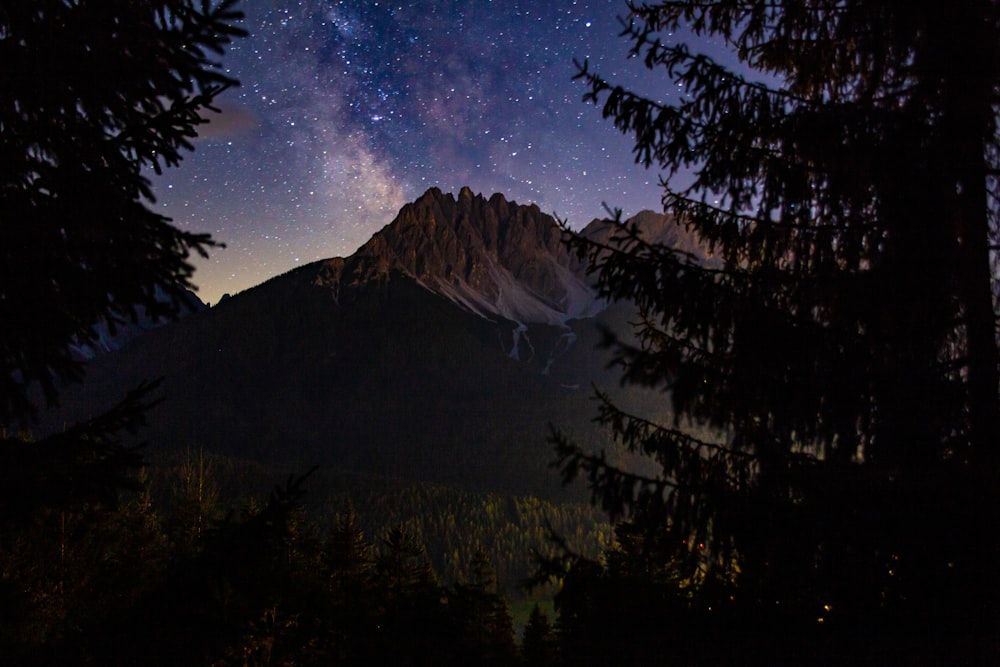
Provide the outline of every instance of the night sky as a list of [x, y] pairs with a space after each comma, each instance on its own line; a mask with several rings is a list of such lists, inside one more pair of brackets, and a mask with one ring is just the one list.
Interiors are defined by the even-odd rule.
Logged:
[[616, 18], [626, 11], [622, 0], [568, 0], [557, 2], [526, 0], [429, 0], [412, 2], [305, 0], [298, 2], [250, 0], [241, 3], [250, 37], [236, 41], [221, 62], [243, 84], [216, 100], [224, 112], [203, 128], [194, 153], [153, 182], [159, 210], [186, 229], [209, 232], [228, 247], [197, 263], [196, 281], [201, 299], [215, 303], [223, 293], [236, 293], [301, 264], [324, 258], [349, 255], [392, 219], [400, 207], [433, 186], [455, 193], [465, 184], [487, 196], [497, 191], [520, 203], [533, 203], [578, 227], [603, 214], [602, 203], [623, 208], [626, 214], [659, 206], [658, 174], [633, 164], [628, 137], [621, 136], [594, 106], [582, 103], [583, 84], [572, 81], [574, 59], [588, 58], [602, 75], [667, 99], [668, 83], [627, 58], [628, 47]]

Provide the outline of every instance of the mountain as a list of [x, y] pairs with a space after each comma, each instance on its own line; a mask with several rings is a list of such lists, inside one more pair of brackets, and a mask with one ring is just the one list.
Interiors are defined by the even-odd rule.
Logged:
[[[672, 217], [649, 210], [644, 210], [625, 221], [623, 226], [635, 225], [639, 232], [642, 240], [648, 243], [666, 246], [689, 254], [706, 263], [719, 263], [719, 258], [715, 257], [706, 243], [697, 238], [693, 233], [677, 223]], [[604, 219], [595, 219], [579, 232], [582, 236], [598, 243], [607, 244], [620, 226]], [[584, 267], [574, 264], [574, 271], [585, 271]]]
[[323, 278], [332, 284], [347, 281], [354, 285], [385, 278], [390, 271], [400, 271], [431, 291], [476, 314], [491, 319], [501, 318], [520, 323], [564, 324], [571, 319], [592, 316], [602, 308], [591, 289], [579, 274], [570, 269], [570, 256], [562, 241], [564, 231], [535, 205], [520, 206], [495, 193], [488, 201], [464, 186], [456, 199], [433, 188], [412, 204], [405, 205], [393, 223], [381, 230], [350, 259], [331, 261]]
[[[146, 332], [121, 349], [92, 359], [84, 385], [66, 390], [62, 408], [47, 416], [48, 429], [97, 414], [141, 381], [163, 376], [164, 402], [152, 412], [143, 439], [153, 443], [150, 452], [197, 449], [304, 470], [315, 464], [355, 479], [402, 479], [449, 484], [472, 490], [532, 494], [554, 499], [582, 494], [583, 488], [563, 489], [548, 464], [552, 450], [546, 439], [550, 422], [595, 446], [613, 448], [592, 425], [591, 383], [615, 390], [618, 380], [598, 346], [601, 326], [626, 331], [631, 308], [601, 302], [562, 242], [564, 230], [535, 206], [521, 206], [497, 194], [487, 199], [463, 187], [457, 198], [433, 188], [400, 211], [397, 217], [352, 256], [321, 261], [297, 269], [165, 327]], [[659, 397], [618, 389], [628, 399], [658, 410]], [[652, 234], [675, 227], [659, 216], [643, 214]], [[593, 223], [586, 233], [603, 234], [609, 223]]]
[[[135, 338], [150, 330], [169, 324], [172, 320], [150, 315], [144, 306], [140, 305], [136, 307], [135, 318], [113, 323], [103, 319], [92, 327], [96, 339], [91, 344], [72, 343], [70, 348], [75, 357], [81, 360], [88, 360], [105, 353], [120, 349]], [[185, 290], [176, 310], [176, 319], [182, 319], [192, 314], [206, 310], [209, 306], [200, 300], [194, 292]], [[168, 303], [167, 295], [158, 289], [156, 295], [157, 300], [162, 303]]]

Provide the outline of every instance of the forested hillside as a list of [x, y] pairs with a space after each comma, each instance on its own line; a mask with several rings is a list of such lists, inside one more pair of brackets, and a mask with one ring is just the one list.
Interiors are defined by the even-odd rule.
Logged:
[[[604, 513], [584, 502], [559, 502], [527, 496], [471, 491], [443, 485], [377, 477], [362, 477], [318, 468], [312, 472], [304, 486], [303, 521], [321, 533], [332, 528], [336, 516], [350, 510], [369, 539], [376, 541], [388, 530], [401, 525], [425, 548], [431, 565], [443, 582], [452, 583], [470, 576], [469, 566], [477, 552], [484, 551], [495, 568], [500, 591], [513, 601], [531, 597], [522, 584], [538, 570], [532, 554], [551, 555], [559, 552], [551, 537], [563, 539], [574, 551], [594, 558], [611, 543], [611, 528]], [[197, 510], [206, 526], [232, 512], [238, 513], [250, 499], [260, 504], [276, 483], [296, 473], [285, 466], [280, 467], [201, 452], [189, 451], [170, 455], [152, 464], [144, 474], [150, 499], [163, 515]]]
[[354, 665], [405, 657], [420, 664], [516, 663], [515, 624], [509, 601], [519, 610], [516, 625], [523, 628], [533, 603], [551, 610], [553, 587], [525, 588], [523, 581], [538, 570], [531, 554], [558, 555], [550, 539], [553, 530], [581, 553], [595, 556], [610, 542], [610, 527], [593, 508], [583, 505], [556, 505], [536, 498], [479, 494], [428, 485], [362, 490], [325, 495], [314, 490], [328, 485], [316, 471], [306, 479], [294, 476], [268, 493], [239, 497], [231, 495], [236, 488], [267, 488], [276, 470], [195, 452], [172, 464], [154, 465], [139, 475], [137, 490], [123, 496], [118, 511], [110, 512], [96, 507], [44, 512], [0, 548], [6, 605], [0, 649], [8, 664], [71, 664], [124, 661], [146, 664], [263, 664], [279, 658], [297, 665], [332, 659]]

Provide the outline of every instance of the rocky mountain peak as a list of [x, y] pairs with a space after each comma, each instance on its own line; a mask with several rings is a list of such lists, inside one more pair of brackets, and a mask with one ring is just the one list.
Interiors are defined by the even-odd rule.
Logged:
[[[591, 286], [585, 264], [566, 249], [563, 229], [536, 205], [521, 205], [496, 192], [487, 199], [467, 186], [460, 189], [457, 197], [433, 187], [413, 202], [404, 206], [393, 220], [349, 258], [327, 260], [318, 280], [337, 291], [341, 284], [358, 284], [386, 280], [392, 271], [401, 272], [428, 289], [485, 318], [504, 318], [521, 323], [565, 324], [568, 320], [593, 316], [605, 306]], [[631, 219], [639, 224], [645, 239], [706, 257], [707, 248], [669, 217], [645, 210]], [[607, 220], [596, 220], [579, 233], [603, 243], [614, 233], [617, 225]]]
[[570, 267], [570, 256], [562, 242], [562, 230], [551, 216], [545, 214], [535, 205], [523, 206], [494, 193], [489, 199], [463, 186], [457, 197], [433, 187], [415, 201], [403, 207], [393, 222], [377, 233], [348, 260], [340, 272], [341, 278], [357, 282], [382, 279], [392, 270], [400, 271], [465, 308], [490, 319], [498, 316], [520, 322], [562, 323], [569, 319], [592, 315], [597, 307], [594, 293]]

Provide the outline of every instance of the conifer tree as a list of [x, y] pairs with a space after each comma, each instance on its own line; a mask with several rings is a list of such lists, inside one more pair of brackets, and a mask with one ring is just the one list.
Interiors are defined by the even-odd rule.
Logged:
[[375, 560], [376, 576], [386, 596], [390, 607], [412, 604], [417, 598], [435, 594], [437, 587], [436, 577], [426, 555], [425, 548], [416, 536], [402, 524], [398, 524], [387, 531]]
[[467, 656], [466, 660], [485, 665], [513, 664], [515, 654], [513, 623], [506, 601], [498, 594], [496, 572], [486, 552], [480, 546], [470, 562], [471, 577], [468, 582], [456, 584], [452, 604], [457, 624], [462, 630], [463, 640], [457, 648]]
[[16, 484], [4, 484], [0, 496], [6, 519], [21, 519], [36, 507], [73, 501], [106, 502], [126, 483], [130, 470], [142, 461], [135, 451], [122, 446], [123, 435], [142, 426], [154, 384], [140, 386], [106, 414], [57, 436], [28, 444], [13, 435], [37, 417], [40, 397], [55, 403], [61, 385], [81, 378], [84, 365], [71, 354], [71, 344], [93, 344], [96, 326], [106, 321], [111, 328], [143, 311], [155, 318], [175, 314], [191, 285], [190, 253], [204, 254], [215, 242], [207, 235], [180, 230], [152, 208], [154, 198], [146, 170], [160, 171], [179, 163], [218, 94], [237, 82], [223, 73], [214, 58], [232, 38], [246, 34], [234, 24], [243, 16], [233, 9], [237, 1], [159, 0], [92, 2], [43, 1], [5, 4], [0, 9], [0, 60], [6, 64], [0, 77], [0, 316], [0, 467]]
[[378, 634], [381, 597], [375, 588], [374, 549], [367, 539], [351, 504], [336, 515], [326, 541], [322, 561], [329, 597], [329, 610], [326, 614], [332, 651], [344, 664], [351, 659], [361, 660], [360, 656], [374, 656], [380, 640]]
[[[644, 242], [639, 228], [622, 225], [613, 241], [601, 246], [576, 238], [577, 251], [590, 258], [604, 296], [631, 300], [639, 307], [638, 344], [615, 343], [625, 382], [665, 389], [676, 413], [674, 424], [657, 424], [624, 411], [603, 396], [600, 417], [630, 449], [653, 458], [661, 474], [647, 477], [617, 469], [557, 434], [559, 462], [567, 479], [584, 472], [603, 507], [633, 524], [632, 537], [645, 533], [688, 596], [723, 591], [703, 607], [731, 599], [748, 609], [797, 609], [797, 618], [859, 624], [919, 619], [921, 627], [982, 636], [999, 618], [993, 565], [999, 554], [990, 526], [996, 521], [1000, 415], [994, 273], [1000, 157], [997, 124], [1000, 83], [1000, 7], [994, 2], [906, 3], [854, 0], [843, 2], [676, 2], [631, 5], [624, 33], [632, 42], [632, 53], [682, 92], [656, 102], [608, 82], [583, 62], [579, 73], [593, 101], [619, 130], [634, 137], [636, 162], [662, 171], [664, 209], [709, 245], [710, 260]], [[731, 52], [726, 62], [694, 50], [677, 36], [706, 37]]]
[[398, 524], [385, 532], [375, 558], [375, 579], [381, 602], [381, 607], [377, 654], [382, 663], [406, 661], [417, 664], [432, 664], [441, 662], [436, 653], [445, 649], [452, 636], [445, 618], [443, 604], [444, 594], [427, 557], [426, 551], [417, 534], [402, 524]]
[[204, 254], [214, 243], [209, 236], [180, 230], [151, 208], [154, 198], [144, 169], [161, 170], [179, 163], [219, 92], [236, 83], [212, 60], [233, 37], [246, 34], [233, 23], [242, 16], [233, 9], [236, 1], [161, 0], [90, 2], [39, 1], [27, 3], [6, 3], [0, 12], [0, 58], [6, 65], [0, 80], [0, 317], [0, 422], [6, 424], [35, 412], [26, 392], [37, 382], [49, 400], [55, 400], [58, 382], [79, 378], [82, 366], [70, 355], [69, 342], [93, 343], [93, 326], [106, 319], [111, 325], [134, 316], [140, 306], [153, 317], [173, 314], [191, 283], [190, 252]]
[[345, 511], [336, 515], [326, 543], [324, 563], [329, 572], [331, 590], [338, 596], [345, 596], [352, 606], [357, 604], [357, 600], [352, 600], [359, 595], [361, 590], [369, 587], [374, 563], [372, 555], [372, 547], [365, 538], [364, 531], [360, 526], [353, 506], [348, 506]]
[[525, 628], [521, 648], [521, 654], [523, 662], [527, 667], [549, 667], [556, 664], [557, 657], [555, 639], [552, 627], [548, 617], [536, 602]]

